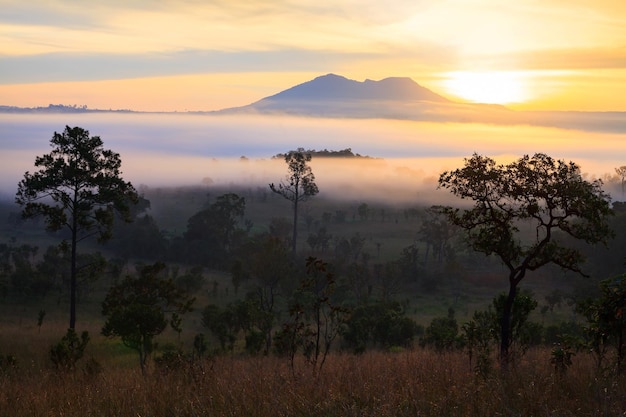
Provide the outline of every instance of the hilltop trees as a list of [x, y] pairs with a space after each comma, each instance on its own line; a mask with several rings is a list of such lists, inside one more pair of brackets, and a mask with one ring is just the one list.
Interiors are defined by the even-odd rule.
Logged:
[[273, 183], [269, 185], [271, 190], [292, 202], [294, 215], [292, 242], [292, 252], [294, 256], [296, 252], [297, 227], [298, 221], [298, 204], [317, 194], [319, 190], [315, 182], [315, 177], [311, 169], [307, 164], [311, 159], [311, 153], [305, 153], [304, 148], [298, 148], [298, 150], [289, 152], [285, 156], [285, 160], [288, 165], [289, 174], [287, 176], [286, 181], [282, 181], [277, 186]]
[[[464, 210], [446, 207], [440, 209], [453, 224], [465, 230], [467, 239], [472, 248], [487, 255], [497, 255], [508, 269], [509, 290], [503, 305], [500, 327], [501, 368], [506, 369], [509, 361], [509, 349], [511, 341], [511, 313], [519, 284], [528, 272], [536, 270], [548, 264], [555, 264], [562, 268], [583, 274], [580, 267], [584, 257], [578, 249], [566, 246], [563, 240], [558, 238], [557, 231], [588, 243], [605, 242], [611, 234], [607, 219], [611, 212], [609, 205], [610, 198], [602, 190], [600, 181], [589, 182], [583, 179], [579, 167], [572, 162], [557, 161], [544, 154], [523, 157], [507, 165], [497, 165], [493, 159], [475, 154], [464, 162], [466, 167], [442, 173], [439, 179], [439, 186], [450, 190], [455, 196], [474, 201], [473, 207]], [[533, 236], [523, 237], [519, 227], [522, 222], [532, 224]]]
[[97, 235], [98, 241], [103, 242], [110, 238], [116, 211], [126, 221], [130, 221], [130, 204], [137, 201], [137, 193], [131, 184], [120, 177], [121, 160], [119, 154], [103, 149], [103, 143], [99, 136], [89, 136], [89, 131], [79, 127], [66, 127], [62, 133], [55, 132], [50, 143], [53, 148], [52, 152], [36, 158], [34, 165], [40, 169], [34, 173], [26, 172], [22, 181], [18, 185], [16, 202], [23, 207], [22, 215], [25, 219], [40, 216], [45, 218], [48, 231], [57, 231], [66, 228], [70, 233], [71, 270], [70, 275], [70, 329], [75, 329], [76, 313], [77, 277], [80, 269], [77, 260], [77, 247], [79, 242]]

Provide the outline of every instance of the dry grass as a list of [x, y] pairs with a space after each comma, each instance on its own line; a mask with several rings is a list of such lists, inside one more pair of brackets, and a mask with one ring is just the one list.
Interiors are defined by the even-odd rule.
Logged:
[[60, 374], [50, 368], [25, 365], [0, 377], [0, 416], [248, 416], [252, 417], [303, 416], [377, 416], [622, 416], [626, 406], [626, 388], [624, 379], [597, 378], [589, 358], [577, 357], [574, 365], [565, 377], [555, 377], [549, 365], [549, 352], [545, 350], [532, 351], [507, 377], [495, 375], [485, 380], [469, 371], [466, 356], [460, 353], [441, 355], [428, 351], [416, 350], [396, 353], [373, 352], [358, 356], [335, 354], [331, 356], [322, 371], [317, 374], [303, 363], [296, 364], [295, 371], [291, 370], [287, 360], [274, 357], [243, 358], [223, 357], [188, 364], [168, 374], [153, 368], [145, 378], [140, 374], [138, 366], [119, 366], [107, 361], [101, 373], [94, 375], [79, 371], [69, 374]]

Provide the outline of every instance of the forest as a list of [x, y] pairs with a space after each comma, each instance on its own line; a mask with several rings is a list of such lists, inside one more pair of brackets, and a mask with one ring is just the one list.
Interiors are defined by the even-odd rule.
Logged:
[[[341, 151], [292, 150], [274, 157], [285, 160], [285, 176], [266, 186], [134, 187], [117, 176], [119, 155], [106, 150], [85, 130], [68, 128], [54, 143], [60, 153], [39, 159], [42, 175], [27, 174], [17, 187], [16, 202], [2, 202], [0, 210], [0, 356], [0, 410], [12, 410], [8, 415], [108, 415], [583, 415], [621, 415], [626, 399], [623, 373], [626, 290], [626, 203], [622, 203], [625, 167], [618, 168], [603, 183], [584, 179], [575, 167], [539, 154], [503, 167], [478, 154], [466, 160], [466, 167], [442, 173], [438, 186], [477, 205], [456, 207], [335, 199], [321, 196], [309, 164], [312, 158], [362, 157], [348, 149]], [[49, 183], [60, 168], [52, 162], [57, 155], [72, 168], [65, 171], [73, 186]], [[82, 147], [84, 166], [63, 155], [70, 146]], [[76, 194], [79, 175], [89, 175], [79, 182], [86, 188]], [[92, 175], [96, 163], [102, 176]], [[538, 167], [551, 174], [541, 178]]]

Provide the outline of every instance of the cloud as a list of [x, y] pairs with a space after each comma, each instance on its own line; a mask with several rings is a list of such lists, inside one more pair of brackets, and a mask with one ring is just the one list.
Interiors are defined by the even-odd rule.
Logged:
[[154, 76], [211, 73], [306, 71], [323, 72], [355, 59], [360, 60], [373, 59], [375, 54], [361, 53], [339, 53], [330, 51], [288, 50], [229, 52], [213, 50], [184, 50], [161, 53], [148, 53], [140, 55], [118, 54], [53, 53], [25, 56], [5, 56], [0, 70], [0, 84], [123, 79], [149, 77]]
[[202, 186], [209, 177], [213, 185], [239, 185], [266, 187], [268, 183], [280, 181], [287, 173], [283, 159], [272, 160], [271, 156], [298, 148], [340, 150], [351, 147], [353, 152], [378, 158], [369, 160], [329, 160], [313, 159], [312, 166], [322, 193], [349, 200], [365, 200], [430, 201], [436, 186], [436, 179], [441, 172], [462, 166], [464, 158], [476, 153], [504, 160], [538, 152], [546, 153], [555, 158], [575, 161], [590, 176], [599, 177], [626, 163], [626, 154], [623, 150], [624, 134], [589, 133], [580, 131], [524, 126], [496, 126], [480, 124], [448, 124], [385, 120], [359, 120], [256, 116], [206, 116], [183, 114], [82, 114], [32, 115], [0, 115], [0, 193], [9, 196], [14, 194], [18, 181], [26, 170], [33, 171], [34, 157], [50, 151], [49, 141], [54, 131], [62, 131], [66, 125], [80, 126], [101, 137], [106, 148], [121, 154], [123, 177], [136, 185], [145, 184], [151, 187], [168, 186]]
[[481, 55], [474, 57], [473, 61], [494, 69], [505, 70], [570, 70], [593, 69], [626, 69], [626, 43], [619, 47], [596, 47], [548, 48], [493, 55]]

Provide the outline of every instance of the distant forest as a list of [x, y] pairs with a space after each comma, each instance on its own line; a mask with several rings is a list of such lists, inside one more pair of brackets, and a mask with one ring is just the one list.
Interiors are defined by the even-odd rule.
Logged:
[[[374, 159], [373, 157], [357, 153], [353, 153], [352, 148], [348, 148], [336, 151], [327, 149], [321, 150], [309, 149], [311, 150], [304, 150], [303, 152], [312, 156], [310, 157], [327, 157], [350, 158], [357, 158]], [[287, 155], [283, 153], [279, 153], [272, 157], [272, 159], [284, 159]]]
[[106, 112], [129, 113], [135, 112], [133, 110], [125, 109], [110, 109], [106, 110], [102, 109], [90, 109], [85, 105], [77, 105], [49, 104], [48, 106], [28, 107], [23, 107], [0, 105], [0, 113], [87, 113]]

